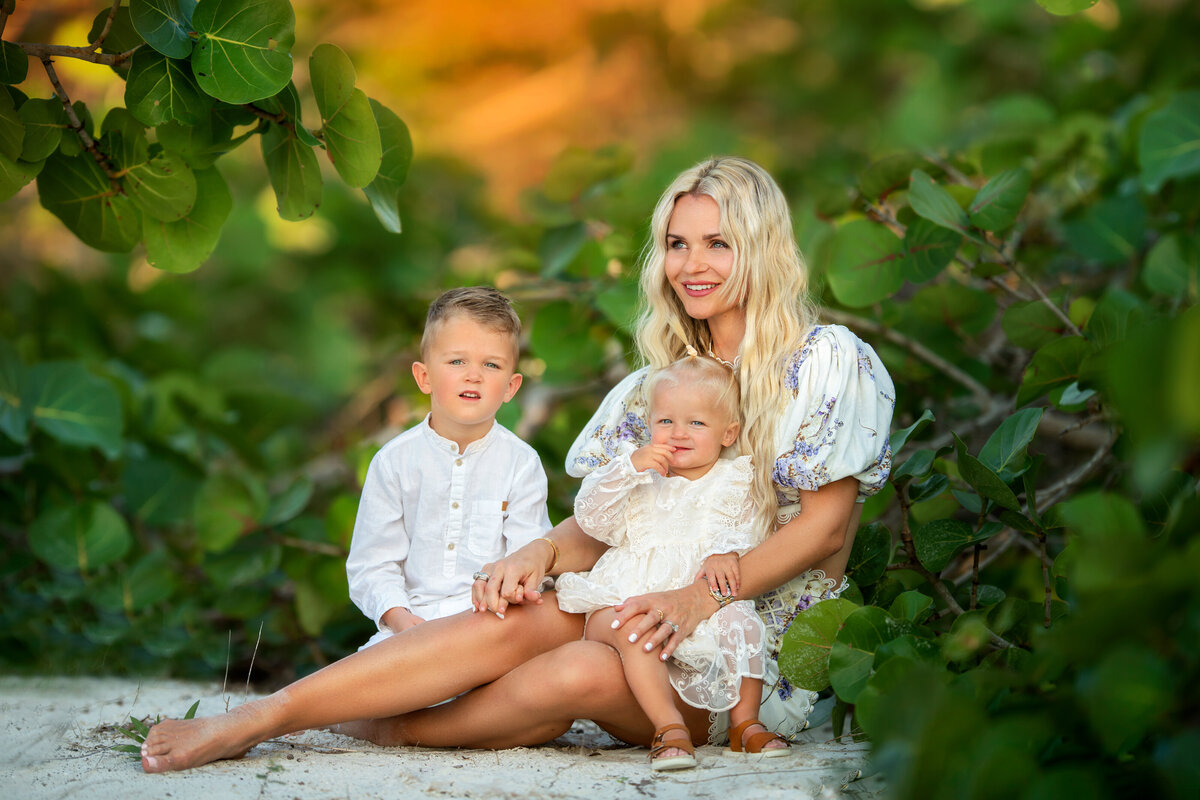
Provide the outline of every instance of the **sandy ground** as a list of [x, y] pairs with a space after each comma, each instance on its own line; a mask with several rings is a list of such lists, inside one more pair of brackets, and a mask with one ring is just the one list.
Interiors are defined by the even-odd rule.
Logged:
[[[577, 724], [570, 733], [547, 746], [500, 751], [382, 748], [328, 732], [307, 732], [263, 743], [241, 760], [220, 762], [183, 773], [144, 775], [134, 757], [111, 750], [113, 745], [131, 742], [116, 731], [132, 717], [182, 716], [193, 701], [200, 699], [199, 716], [215, 715], [227, 707], [218, 685], [105, 678], [0, 678], [0, 800], [59, 798], [109, 799], [151, 797], [181, 800], [352, 798], [511, 798], [515, 800], [637, 798], [790, 798], [874, 798], [882, 793], [881, 780], [869, 774], [866, 745], [834, 742], [828, 725], [806, 733], [789, 757], [754, 763], [725, 757], [719, 747], [698, 748], [699, 768], [677, 773], [651, 773], [644, 749], [623, 746], [588, 724]], [[229, 701], [234, 706], [243, 700], [240, 690]], [[851, 781], [861, 771], [869, 776]]]

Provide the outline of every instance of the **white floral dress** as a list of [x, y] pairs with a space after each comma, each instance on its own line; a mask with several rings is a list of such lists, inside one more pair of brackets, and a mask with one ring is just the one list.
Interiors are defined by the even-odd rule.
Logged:
[[[652, 470], [637, 473], [628, 455], [621, 455], [585, 477], [575, 503], [575, 518], [586, 533], [612, 546], [589, 572], [563, 574], [556, 579], [557, 600], [563, 611], [585, 613], [615, 605], [634, 595], [681, 588], [693, 582], [705, 558], [716, 553], [746, 552], [762, 540], [749, 496], [753, 475], [749, 456], [718, 460], [709, 472], [694, 481], [681, 476], [664, 477]], [[715, 711], [726, 711], [736, 704], [742, 677], [763, 678], [765, 629], [751, 601], [736, 601], [702, 622], [678, 647], [667, 664], [670, 681], [685, 703]]]
[[[799, 513], [800, 494], [852, 475], [860, 484], [859, 501], [883, 488], [891, 469], [891, 454], [888, 442], [895, 397], [893, 382], [874, 350], [842, 325], [814, 326], [780, 372], [780, 390], [789, 400], [777, 427], [776, 456], [773, 474], [781, 525]], [[816, 694], [794, 688], [778, 674], [778, 643], [794, 617], [816, 602], [839, 595], [844, 587], [817, 570], [807, 570], [785, 585], [758, 598], [754, 603], [767, 631], [764, 697], [760, 717], [770, 728], [790, 737], [804, 728]], [[640, 388], [648, 372], [645, 368], [629, 375], [612, 389], [569, 450], [566, 465], [569, 474], [580, 477], [649, 442], [646, 401]], [[716, 744], [722, 743], [728, 715], [714, 715], [709, 737]]]

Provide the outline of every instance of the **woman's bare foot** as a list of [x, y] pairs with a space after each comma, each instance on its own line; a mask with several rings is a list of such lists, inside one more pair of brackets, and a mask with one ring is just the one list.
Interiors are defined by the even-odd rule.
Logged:
[[254, 713], [243, 706], [219, 716], [188, 720], [164, 720], [151, 728], [141, 748], [142, 764], [145, 772], [154, 773], [187, 769], [209, 763], [216, 760], [242, 757], [253, 746], [266, 738], [255, 734], [258, 725]]

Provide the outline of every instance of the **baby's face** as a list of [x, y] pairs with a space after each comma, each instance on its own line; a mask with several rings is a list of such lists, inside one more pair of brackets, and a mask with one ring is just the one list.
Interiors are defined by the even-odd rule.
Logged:
[[656, 386], [650, 405], [650, 430], [652, 443], [668, 445], [673, 448], [671, 472], [694, 479], [706, 473], [719, 457], [722, 449], [736, 441], [738, 427], [715, 403], [709, 392], [690, 384]]

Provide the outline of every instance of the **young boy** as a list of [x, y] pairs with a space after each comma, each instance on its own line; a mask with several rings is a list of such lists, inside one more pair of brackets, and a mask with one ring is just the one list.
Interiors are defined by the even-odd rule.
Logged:
[[471, 287], [446, 291], [430, 305], [421, 344], [421, 360], [411, 366], [417, 386], [431, 398], [431, 411], [424, 421], [388, 442], [372, 459], [364, 485], [346, 567], [351, 599], [379, 628], [364, 648], [422, 622], [471, 609], [471, 576], [485, 565], [542, 536], [550, 527], [547, 509], [547, 480], [536, 451], [494, 420], [499, 407], [515, 395], [523, 379], [516, 371], [520, 322], [508, 299], [492, 288]]

